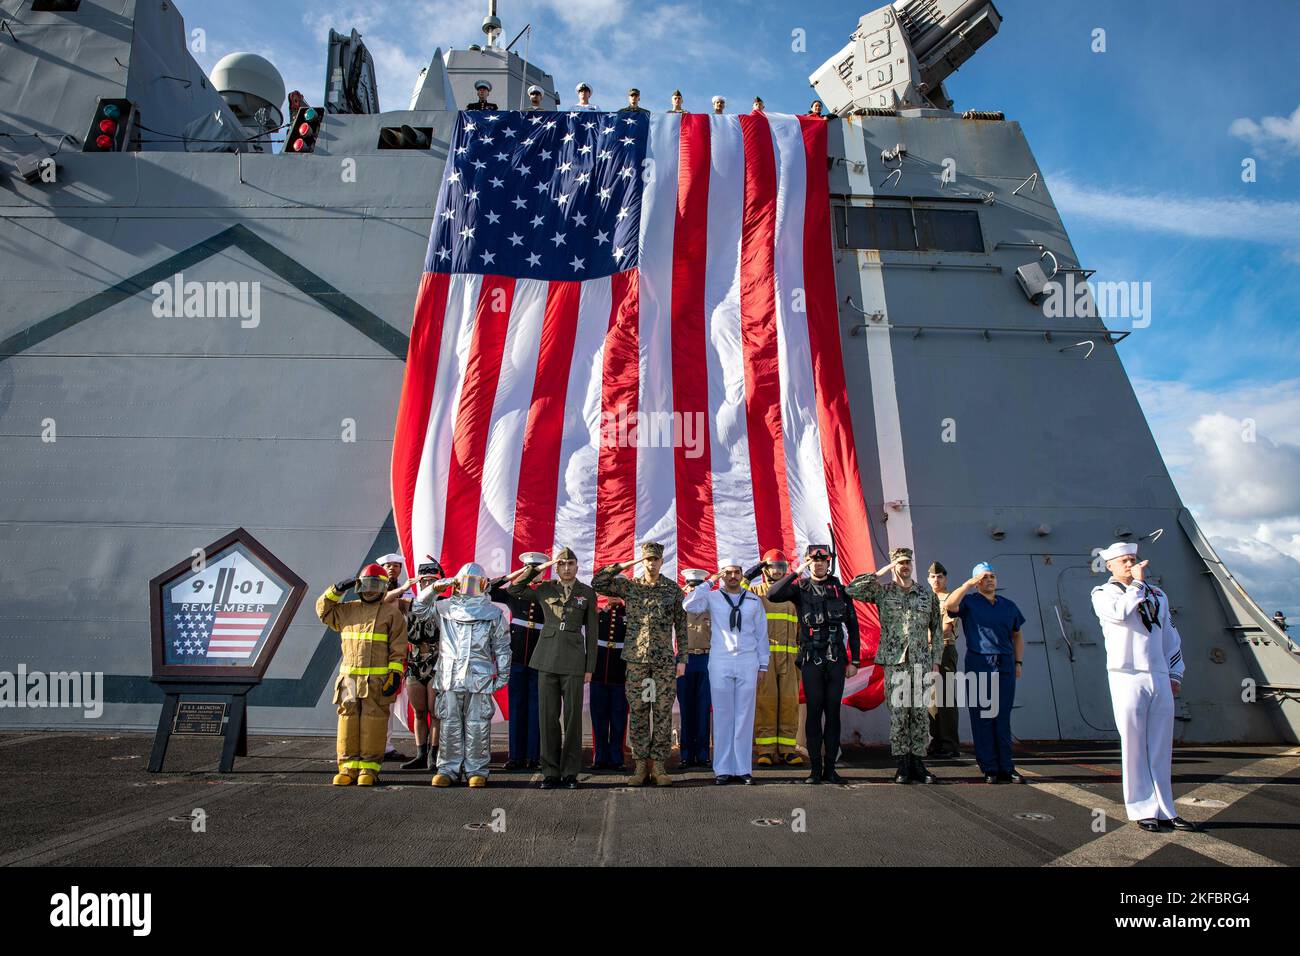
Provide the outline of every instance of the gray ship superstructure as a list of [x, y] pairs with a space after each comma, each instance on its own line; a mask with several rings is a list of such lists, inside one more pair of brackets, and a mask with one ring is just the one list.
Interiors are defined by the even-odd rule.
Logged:
[[[148, 579], [197, 548], [243, 526], [317, 590], [395, 546], [388, 469], [412, 312], [455, 114], [485, 77], [500, 108], [519, 108], [527, 84], [542, 85], [548, 107], [559, 103], [551, 76], [502, 43], [501, 23], [490, 10], [482, 47], [433, 53], [404, 111], [381, 112], [364, 43], [355, 33], [330, 37], [320, 129], [310, 153], [270, 148], [293, 115], [266, 60], [238, 54], [208, 79], [188, 53], [181, 14], [168, 2], [0, 0], [0, 296], [0, 419], [4, 443], [0, 537], [0, 670], [104, 672], [105, 715], [89, 724], [78, 710], [0, 709], [2, 727], [153, 727], [162, 695], [150, 681]], [[1188, 666], [1176, 732], [1186, 742], [1297, 740], [1300, 663], [1290, 642], [1238, 586], [1181, 504], [1115, 349], [1119, 338], [1095, 318], [1047, 319], [1040, 303], [1046, 281], [1086, 277], [1019, 125], [996, 112], [953, 112], [943, 81], [998, 30], [991, 2], [903, 0], [864, 16], [848, 45], [810, 78], [833, 113], [830, 157], [837, 288], [850, 401], [876, 549], [915, 544], [919, 562], [942, 559], [958, 584], [974, 561], [988, 559], [1025, 615], [1026, 657], [1013, 726], [1019, 738], [1051, 740], [1115, 739], [1101, 635], [1088, 595], [1101, 582], [1094, 551], [1117, 539], [1138, 541], [1172, 600]], [[298, 611], [263, 684], [250, 695], [252, 729], [333, 733], [338, 640], [317, 622], [309, 599]], [[883, 710], [846, 713], [846, 740], [883, 741], [888, 721]], [[96, 148], [104, 102], [124, 102], [108, 150]]]

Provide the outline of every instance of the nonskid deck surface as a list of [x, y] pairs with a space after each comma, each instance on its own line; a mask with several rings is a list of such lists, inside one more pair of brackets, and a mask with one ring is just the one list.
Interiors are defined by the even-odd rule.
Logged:
[[931, 762], [942, 785], [893, 785], [893, 763], [883, 750], [849, 750], [840, 769], [850, 785], [810, 787], [801, 784], [799, 767], [758, 771], [756, 787], [716, 787], [709, 772], [675, 773], [673, 788], [625, 788], [622, 774], [581, 775], [579, 791], [537, 791], [533, 773], [500, 771], [500, 752], [487, 790], [434, 790], [429, 774], [387, 767], [377, 790], [330, 787], [333, 741], [318, 737], [254, 737], [232, 774], [215, 774], [217, 742], [174, 739], [164, 774], [145, 772], [152, 735], [137, 733], [48, 733], [1, 734], [0, 864], [5, 865], [599, 865], [1208, 865], [1300, 865], [1300, 749], [1280, 747], [1188, 747], [1175, 751], [1174, 788], [1181, 815], [1204, 824], [1204, 832], [1147, 834], [1123, 819], [1117, 745], [1026, 745], [1017, 759], [1031, 786], [984, 785], [972, 760]]

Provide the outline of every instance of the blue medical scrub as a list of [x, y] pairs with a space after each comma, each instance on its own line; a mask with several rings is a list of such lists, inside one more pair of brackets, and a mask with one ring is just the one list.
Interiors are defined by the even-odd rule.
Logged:
[[976, 591], [963, 596], [958, 611], [967, 644], [965, 667], [968, 672], [987, 676], [977, 677], [977, 688], [992, 688], [992, 675], [997, 674], [997, 716], [982, 716], [991, 701], [980, 701], [980, 692], [969, 704], [972, 733], [978, 765], [984, 774], [1006, 774], [1015, 771], [1010, 722], [1015, 695], [1015, 656], [1012, 633], [1021, 629], [1026, 620], [1015, 604], [1007, 598], [996, 596], [993, 603]]

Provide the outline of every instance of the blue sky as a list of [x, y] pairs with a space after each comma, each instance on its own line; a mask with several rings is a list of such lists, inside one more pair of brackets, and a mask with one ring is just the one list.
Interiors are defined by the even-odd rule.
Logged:
[[[1180, 493], [1240, 578], [1270, 612], [1280, 606], [1300, 621], [1300, 217], [1300, 81], [1295, 72], [1295, 37], [1300, 35], [1300, 4], [1290, 0], [1254, 0], [1240, 10], [1204, 0], [995, 0], [1004, 20], [1001, 31], [946, 84], [958, 108], [1000, 109], [1023, 125], [1083, 264], [1103, 279], [1152, 283], [1152, 322], [1119, 347]], [[773, 112], [803, 112], [810, 99], [807, 74], [843, 45], [860, 15], [879, 5], [805, 0], [658, 2], [654, 0], [500, 0], [506, 39], [532, 21], [529, 57], [551, 72], [566, 103], [578, 79], [591, 81], [598, 105], [616, 108], [629, 84], [641, 87], [645, 105], [661, 110], [674, 86], [683, 90], [688, 108], [703, 109], [714, 92], [726, 95], [733, 110], [760, 93]], [[203, 28], [208, 50], [196, 56], [206, 69], [234, 49], [259, 51], [278, 65], [288, 84], [320, 103], [324, 81], [324, 42], [330, 28], [361, 31], [376, 60], [382, 108], [404, 109], [418, 70], [428, 64], [434, 48], [478, 43], [486, 3], [478, 0], [324, 0], [177, 0], [189, 28]], [[1242, 160], [1255, 159], [1257, 182], [1242, 182]], [[1106, 51], [1092, 52], [1095, 28], [1105, 29]], [[805, 30], [806, 51], [794, 50], [793, 31]]]

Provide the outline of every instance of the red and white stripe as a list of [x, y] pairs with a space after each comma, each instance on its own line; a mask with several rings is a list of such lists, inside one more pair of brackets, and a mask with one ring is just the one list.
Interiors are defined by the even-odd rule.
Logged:
[[[580, 574], [636, 556], [637, 542], [656, 539], [665, 545], [665, 573], [690, 565], [712, 569], [724, 554], [754, 558], [773, 546], [792, 552], [835, 531], [842, 579], [875, 566], [849, 412], [833, 273], [825, 121], [778, 115], [659, 114], [651, 117], [637, 269], [580, 283], [426, 274], [418, 297], [394, 447], [392, 496], [403, 554], [438, 556], [449, 572], [474, 559], [494, 574], [516, 565], [518, 553], [570, 546], [579, 554]], [[634, 448], [603, 441], [604, 415], [635, 416], [671, 424], [667, 435], [642, 432]], [[675, 413], [704, 423], [694, 450], [670, 427]]]
[[206, 654], [207, 657], [237, 658], [248, 658], [255, 648], [271, 615], [263, 613], [245, 613], [220, 611], [216, 614]]

